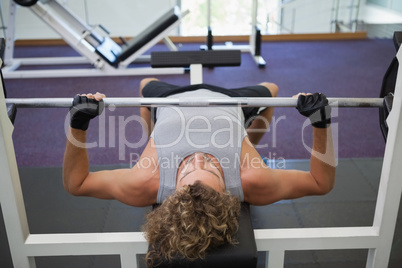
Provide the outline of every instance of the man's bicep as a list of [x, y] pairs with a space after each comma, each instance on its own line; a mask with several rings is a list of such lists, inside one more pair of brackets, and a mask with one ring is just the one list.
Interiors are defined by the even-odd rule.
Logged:
[[93, 172], [90, 172], [87, 177], [83, 182], [79, 190], [79, 195], [88, 196], [104, 199], [116, 199], [120, 188], [123, 188], [125, 181], [121, 178], [125, 178], [130, 171], [129, 169], [118, 169], [114, 170], [105, 170]]
[[151, 191], [156, 187], [149, 187], [149, 180], [146, 179], [141, 172], [136, 172], [135, 168], [129, 169], [106, 170], [90, 173], [86, 181], [82, 186], [86, 196], [89, 196], [102, 199], [114, 199], [131, 206], [142, 207], [154, 204], [156, 200], [156, 195]]
[[318, 193], [319, 189], [318, 185], [316, 181], [309, 171], [293, 170], [277, 170], [277, 190], [281, 196], [281, 199], [294, 199], [299, 198], [304, 196], [313, 195]]
[[268, 169], [258, 175], [260, 176], [252, 178], [251, 183], [245, 184], [245, 195], [249, 200], [248, 202], [255, 205], [267, 205], [286, 199], [292, 199], [313, 194], [316, 190], [317, 185], [309, 172], [297, 170]]

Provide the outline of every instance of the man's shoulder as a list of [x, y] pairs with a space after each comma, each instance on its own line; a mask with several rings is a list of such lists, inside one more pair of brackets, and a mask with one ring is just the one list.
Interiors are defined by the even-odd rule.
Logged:
[[259, 180], [263, 177], [269, 176], [270, 169], [265, 163], [262, 157], [251, 143], [251, 142], [245, 139], [243, 143], [241, 154], [240, 163], [241, 180], [251, 182], [251, 183], [255, 180]]
[[155, 169], [159, 172], [158, 165], [159, 167], [157, 152], [155, 145], [152, 138], [150, 138], [146, 146], [140, 155], [138, 155], [134, 158], [131, 159], [131, 166], [135, 169], [146, 171], [144, 170], [153, 171], [154, 174]]
[[264, 162], [262, 158], [255, 148], [251, 143], [247, 137], [243, 140], [243, 141], [240, 160], [240, 170], [243, 172], [248, 171], [252, 173], [254, 172], [258, 172], [259, 170], [265, 166]]

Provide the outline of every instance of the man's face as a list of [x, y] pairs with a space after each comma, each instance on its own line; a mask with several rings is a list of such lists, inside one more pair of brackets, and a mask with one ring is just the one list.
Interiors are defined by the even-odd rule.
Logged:
[[198, 152], [185, 158], [180, 165], [178, 170], [176, 188], [180, 188], [186, 185], [191, 185], [198, 181], [205, 185], [210, 187], [219, 192], [223, 192], [225, 188], [223, 172], [217, 159], [204, 153]]

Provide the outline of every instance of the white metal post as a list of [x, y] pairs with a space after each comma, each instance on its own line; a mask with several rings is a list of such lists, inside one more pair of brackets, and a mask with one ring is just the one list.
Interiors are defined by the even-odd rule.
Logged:
[[199, 84], [203, 83], [203, 79], [202, 64], [191, 64], [190, 67], [190, 84], [194, 85], [195, 84]]
[[[402, 186], [402, 167], [400, 161], [402, 157], [402, 68], [399, 67], [395, 89], [392, 109], [387, 119], [387, 123], [389, 128], [388, 132], [386, 145], [378, 194], [373, 226], [379, 229], [379, 248], [370, 249], [366, 268], [387, 267], [390, 255], [395, 227], [401, 198]], [[400, 48], [396, 56], [400, 63], [402, 59], [402, 51]]]
[[207, 0], [207, 24], [208, 30], [211, 26], [211, 0]]
[[0, 181], [0, 202], [3, 214], [6, 230], [8, 240], [13, 262], [15, 267], [22, 268], [35, 267], [34, 260], [26, 255], [23, 247], [26, 239], [29, 234], [29, 230], [20, 182], [12, 138], [13, 126], [8, 117], [4, 94], [2, 85], [0, 82], [0, 168], [1, 172]]
[[285, 251], [283, 250], [270, 250], [270, 251], [266, 253], [266, 267], [284, 267]]

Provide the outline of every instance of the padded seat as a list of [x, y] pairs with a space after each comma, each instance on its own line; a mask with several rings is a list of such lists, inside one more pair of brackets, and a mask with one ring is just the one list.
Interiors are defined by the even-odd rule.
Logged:
[[190, 67], [191, 64], [200, 64], [204, 67], [232, 66], [241, 66], [241, 50], [212, 50], [204, 51], [200, 51], [173, 51], [175, 52], [165, 51], [151, 52], [151, 65], [153, 68], [174, 67]]
[[121, 47], [117, 44], [109, 37], [105, 37], [100, 45], [95, 48], [95, 52], [99, 55], [111, 65], [117, 68], [119, 65], [119, 63], [127, 59], [151, 41], [169, 27], [173, 24], [180, 19], [180, 11], [176, 6], [167, 12], [143, 31], [129, 41], [123, 46]]
[[120, 62], [125, 60], [129, 57], [134, 53], [144, 46], [154, 38], [174, 23], [180, 19], [179, 10], [175, 7], [165, 13], [161, 18], [160, 18], [135, 37], [131, 39], [123, 49], [120, 55], [118, 55], [118, 59]]

